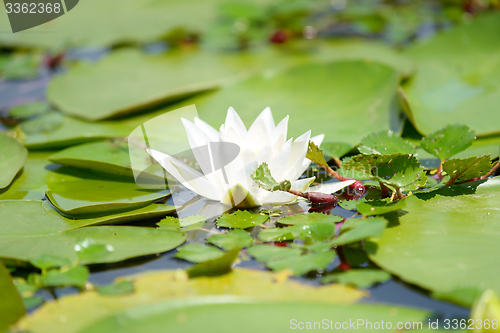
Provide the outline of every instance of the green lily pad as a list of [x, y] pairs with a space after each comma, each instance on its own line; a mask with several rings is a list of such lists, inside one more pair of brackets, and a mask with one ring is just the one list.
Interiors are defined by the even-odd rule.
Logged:
[[39, 153], [29, 152], [27, 160], [22, 171], [10, 185], [10, 186], [0, 191], [0, 200], [39, 200], [43, 199], [48, 188], [46, 181], [47, 176], [50, 170], [55, 170], [58, 166], [54, 165], [47, 161], [47, 156], [51, 153]]
[[33, 116], [42, 114], [49, 111], [51, 109], [50, 105], [46, 102], [31, 102], [33, 103], [24, 104], [13, 107], [9, 110], [9, 116], [23, 119], [32, 117]]
[[0, 170], [2, 170], [0, 174], [0, 189], [7, 187], [25, 164], [27, 158], [28, 152], [18, 141], [9, 137], [3, 133], [0, 133]]
[[230, 272], [232, 269], [233, 262], [235, 261], [238, 256], [240, 249], [237, 248], [223, 254], [222, 256], [199, 263], [186, 271], [189, 277], [192, 278], [203, 276], [216, 276]]
[[249, 254], [257, 260], [257, 261], [265, 263], [273, 261], [280, 260], [292, 259], [301, 256], [301, 250], [297, 248], [285, 247], [276, 246], [272, 245], [254, 245], [247, 250]]
[[379, 215], [388, 213], [399, 210], [404, 209], [406, 205], [406, 203], [404, 199], [400, 200], [393, 202], [388, 201], [390, 200], [363, 200], [357, 203], [356, 207], [359, 213], [365, 216]]
[[477, 325], [474, 325], [473, 332], [485, 333], [500, 329], [500, 300], [494, 291], [488, 290], [483, 293], [474, 306], [471, 312], [471, 317], [473, 321]]
[[288, 269], [292, 271], [297, 276], [305, 274], [309, 272], [314, 271], [323, 272], [330, 263], [335, 259], [336, 255], [335, 251], [331, 250], [326, 252], [320, 253], [314, 253], [304, 254], [297, 257], [282, 259], [274, 260], [270, 260], [266, 262], [266, 266], [275, 271], [280, 271], [284, 269]]
[[334, 273], [326, 276], [322, 278], [322, 282], [325, 283], [336, 282], [349, 285], [352, 285], [359, 288], [368, 288], [377, 283], [381, 283], [385, 282], [391, 278], [390, 274], [382, 270], [378, 269], [352, 269], [345, 272]]
[[353, 145], [341, 142], [323, 142], [321, 145], [324, 155], [325, 155], [331, 158], [340, 158], [347, 154], [348, 153], [353, 149]]
[[374, 218], [360, 219], [351, 219], [346, 221], [342, 227], [340, 231], [340, 235], [331, 241], [330, 244], [338, 246], [356, 242], [364, 239], [370, 237], [376, 237], [382, 235], [385, 229], [388, 222], [385, 218], [381, 217], [372, 217]]
[[216, 222], [219, 227], [223, 227], [240, 229], [244, 229], [256, 226], [261, 224], [268, 220], [269, 217], [267, 215], [251, 213], [245, 210], [238, 210], [231, 214], [223, 214]]
[[132, 283], [129, 281], [123, 280], [109, 285], [103, 286], [98, 287], [97, 290], [100, 295], [123, 295], [132, 293], [134, 291], [134, 287]]
[[220, 234], [214, 235], [208, 238], [208, 242], [217, 246], [227, 251], [234, 249], [242, 249], [251, 246], [253, 239], [246, 231], [237, 229], [228, 232], [224, 234]]
[[460, 183], [468, 181], [485, 175], [491, 170], [492, 166], [490, 159], [490, 155], [486, 155], [479, 157], [472, 157], [465, 159], [451, 159], [447, 161], [443, 164], [443, 170], [450, 176], [450, 180], [456, 183]]
[[47, 273], [41, 277], [42, 283], [47, 286], [58, 287], [71, 286], [75, 286], [82, 287], [86, 284], [89, 274], [89, 269], [85, 266], [77, 266], [65, 271], [57, 270], [55, 269], [47, 271]]
[[337, 222], [341, 222], [344, 218], [339, 216], [333, 215], [328, 215], [320, 213], [310, 213], [306, 214], [298, 214], [282, 218], [277, 221], [278, 223], [286, 225], [294, 225], [307, 223], [322, 222], [330, 222], [334, 223]]
[[14, 284], [8, 270], [2, 262], [0, 262], [0, 291], [1, 289], [2, 302], [0, 302], [0, 313], [2, 314], [0, 317], [0, 331], [4, 331], [11, 325], [15, 323], [25, 314], [26, 310], [23, 304], [23, 301]]
[[157, 191], [142, 189], [133, 182], [129, 181], [122, 181], [118, 178], [104, 177], [100, 177], [92, 173], [85, 172], [77, 169], [66, 167], [61, 167], [55, 172], [51, 172], [48, 176], [47, 184], [49, 188], [46, 195], [50, 202], [64, 215], [77, 218], [102, 215], [106, 215], [145, 207], [153, 202], [166, 197], [171, 193], [167, 190]]
[[187, 244], [179, 248], [177, 254], [176, 252], [175, 257], [181, 259], [195, 263], [203, 262], [221, 257], [225, 253], [214, 246], [208, 246], [194, 243], [192, 244]]
[[[166, 210], [158, 207], [148, 207], [131, 212], [97, 218], [81, 220], [75, 220], [64, 218], [53, 209], [48, 202], [32, 201], [1, 201], [0, 206], [3, 214], [10, 219], [0, 219], [1, 232], [0, 237], [0, 258], [27, 261], [39, 258], [41, 254], [57, 256], [72, 261], [76, 260], [75, 246], [85, 239], [90, 239], [100, 244], [112, 245], [113, 251], [108, 255], [91, 262], [113, 262], [143, 255], [164, 252], [172, 249], [183, 243], [186, 237], [184, 233], [150, 228], [132, 227], [110, 227], [106, 226], [81, 228], [82, 226], [109, 223], [127, 222], [131, 220], [152, 217], [174, 211], [171, 205]], [[137, 239], [143, 239], [148, 241], [138, 243]]]
[[490, 135], [500, 133], [499, 121], [497, 107], [500, 102], [500, 63], [496, 56], [500, 43], [497, 33], [500, 29], [500, 13], [493, 12], [481, 16], [470, 23], [466, 23], [438, 34], [433, 38], [415, 44], [408, 48], [404, 54], [414, 60], [417, 65], [415, 77], [404, 87], [410, 108], [406, 110], [410, 120], [417, 130], [423, 134], [429, 134], [458, 119], [472, 128], [478, 136]]
[[[122, 140], [117, 140], [113, 141], [105, 141], [89, 143], [67, 148], [52, 155], [48, 158], [51, 162], [67, 166], [91, 170], [97, 173], [111, 174], [117, 176], [121, 176], [133, 179], [134, 175], [131, 165], [128, 144]], [[157, 174], [147, 173], [148, 178], [154, 180], [159, 178], [163, 179], [163, 172]], [[147, 172], [140, 174], [142, 178]], [[150, 158], [148, 154], [144, 151], [145, 154]], [[133, 152], [140, 152], [138, 150]]]
[[[288, 136], [298, 137], [307, 129], [311, 129], [314, 136], [323, 133], [327, 135], [327, 140], [341, 139], [347, 143], [355, 145], [368, 132], [375, 128], [389, 130], [390, 107], [391, 101], [395, 94], [398, 75], [394, 70], [378, 63], [371, 63], [360, 61], [340, 61], [326, 64], [306, 64], [294, 67], [280, 74], [274, 75], [260, 75], [202, 96], [193, 98], [172, 107], [174, 109], [187, 105], [196, 104], [200, 118], [217, 128], [224, 122], [227, 108], [232, 105], [248, 127], [262, 110], [269, 106], [272, 110], [275, 120], [280, 120], [289, 115]], [[329, 136], [334, 132], [335, 138]], [[331, 83], [326, 86], [324, 82]]]
[[380, 131], [371, 133], [362, 139], [361, 143], [358, 147], [359, 151], [364, 154], [377, 154], [386, 155], [395, 153], [410, 154], [415, 154], [416, 151], [415, 147], [408, 142], [403, 139], [398, 135], [391, 131]]
[[[426, 194], [416, 194], [406, 198], [405, 214], [394, 214], [391, 219], [391, 227], [386, 229], [380, 237], [371, 239], [365, 243], [371, 259], [380, 267], [408, 282], [436, 292], [449, 292], [462, 288], [492, 289], [499, 293], [500, 289], [498, 257], [496, 253], [499, 246], [498, 239], [500, 232], [500, 214], [496, 208], [500, 205], [498, 193], [500, 189], [500, 177], [448, 187]], [[467, 307], [471, 304], [462, 303]]]
[[165, 102], [175, 100], [204, 91], [217, 88], [227, 82], [272, 65], [271, 59], [261, 57], [268, 52], [250, 53], [219, 53], [207, 51], [185, 51], [181, 50], [171, 51], [165, 54], [149, 54], [133, 49], [126, 49], [113, 52], [97, 63], [81, 63], [73, 67], [67, 72], [54, 78], [48, 86], [48, 99], [63, 112], [83, 119], [95, 121], [131, 113]]
[[[288, 279], [281, 279], [280, 283], [276, 283], [277, 275], [270, 272], [240, 269], [235, 269], [230, 273], [215, 277], [201, 277], [190, 280], [183, 271], [157, 271], [135, 276], [119, 279], [132, 281], [135, 291], [130, 294], [116, 296], [110, 295], [101, 295], [96, 292], [89, 292], [63, 297], [57, 302], [48, 302], [29, 316], [24, 317], [16, 326], [17, 329], [30, 331], [36, 333], [49, 331], [53, 333], [76, 333], [97, 323], [106, 318], [131, 308], [138, 307], [165, 301], [166, 297], [170, 300], [182, 300], [190, 296], [225, 295], [240, 296], [262, 301], [306, 302], [309, 307], [312, 303], [328, 305], [328, 312], [337, 310], [331, 310], [333, 304], [341, 304], [338, 309], [346, 309], [347, 305], [366, 295], [366, 293], [351, 287], [336, 284], [317, 287], [299, 283]], [[419, 320], [425, 317], [406, 317], [407, 314], [418, 313], [413, 310], [403, 310], [398, 314], [402, 315], [401, 320]], [[358, 316], [366, 317], [368, 305], [363, 305]], [[381, 313], [377, 312], [374, 316], [373, 321], [382, 319]], [[389, 313], [389, 308], [384, 307], [382, 313]], [[67, 320], [63, 323], [59, 320], [62, 316]], [[284, 322], [288, 323], [290, 319], [288, 312], [287, 318]], [[345, 314], [352, 314], [351, 307]]]
[[100, 122], [88, 122], [76, 118], [65, 116], [55, 111], [53, 111], [23, 122], [19, 126], [25, 137], [23, 144], [29, 149], [45, 149], [62, 148], [83, 143], [109, 138], [119, 138], [127, 136], [133, 130], [134, 126], [125, 126], [125, 121], [119, 122], [106, 121]]
[[0, 60], [0, 77], [7, 79], [29, 79], [37, 77], [38, 75], [41, 62], [41, 54], [21, 53], [16, 53], [9, 57], [3, 61]]
[[468, 125], [448, 125], [442, 129], [431, 134], [422, 139], [422, 141], [420, 145], [422, 149], [437, 157], [441, 160], [445, 160], [465, 150], [471, 145], [475, 138], [475, 133]]

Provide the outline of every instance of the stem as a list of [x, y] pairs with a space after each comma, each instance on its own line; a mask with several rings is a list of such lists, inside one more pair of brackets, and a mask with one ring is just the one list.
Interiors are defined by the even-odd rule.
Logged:
[[333, 160], [337, 166], [338, 167], [340, 168], [341, 166], [341, 162], [339, 158], [333, 158]]
[[458, 175], [455, 177], [451, 177], [445, 185], [446, 186], [450, 186], [454, 185], [455, 181], [458, 177]]
[[443, 178], [442, 174], [443, 168], [443, 166], [444, 160], [440, 160], [440, 164], [437, 170], [437, 175], [440, 180], [444, 179]]
[[332, 169], [327, 165], [323, 166], [324, 165], [321, 165], [327, 172], [330, 176], [335, 178], [340, 181], [345, 181], [350, 179], [344, 177], [340, 175], [335, 171]]
[[499, 169], [500, 165], [500, 161], [494, 166], [493, 166], [491, 170], [485, 175], [479, 178], [481, 179], [485, 179], [492, 175]]
[[403, 199], [404, 197], [404, 195], [399, 187], [396, 187], [396, 192], [398, 199]]

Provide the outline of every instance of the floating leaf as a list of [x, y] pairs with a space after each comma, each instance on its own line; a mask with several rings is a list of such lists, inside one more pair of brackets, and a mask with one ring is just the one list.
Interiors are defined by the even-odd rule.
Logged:
[[239, 229], [244, 229], [256, 226], [261, 224], [268, 220], [268, 216], [260, 214], [251, 213], [248, 211], [242, 210], [238, 210], [231, 214], [223, 214], [216, 222], [219, 227], [223, 227]]
[[361, 219], [351, 219], [346, 221], [342, 227], [339, 236], [331, 241], [330, 244], [338, 246], [356, 242], [364, 239], [370, 237], [376, 237], [382, 235], [388, 222], [385, 218], [381, 217], [373, 217], [375, 218]]
[[421, 144], [420, 143], [421, 148], [442, 160], [445, 160], [461, 152], [469, 147], [475, 139], [475, 133], [468, 125], [448, 125], [442, 129], [431, 134], [423, 138]]
[[133, 284], [129, 281], [125, 280], [122, 280], [109, 285], [103, 286], [98, 287], [97, 290], [100, 295], [125, 295], [134, 292], [134, 288]]
[[345, 272], [342, 272], [330, 274], [323, 277], [321, 281], [324, 283], [338, 282], [343, 284], [352, 285], [358, 288], [368, 288], [377, 283], [381, 283], [385, 282], [391, 278], [390, 274], [382, 270], [376, 269], [352, 269]]
[[258, 237], [263, 241], [267, 242], [272, 241], [276, 241], [280, 242], [283, 241], [292, 240], [300, 235], [302, 228], [300, 224], [295, 226], [286, 227], [280, 228], [274, 228], [264, 229], [259, 232]]
[[[189, 280], [183, 271], [156, 271], [120, 279], [132, 281], [135, 291], [131, 294], [117, 296], [109, 295], [100, 295], [96, 292], [86, 292], [61, 298], [58, 302], [48, 302], [29, 316], [24, 317], [15, 327], [20, 330], [26, 330], [36, 333], [46, 332], [59, 333], [76, 333], [120, 312], [124, 312], [130, 309], [164, 301], [167, 294], [169, 300], [183, 300], [189, 297], [201, 297], [211, 295], [239, 296], [264, 302], [273, 301], [307, 303], [306, 310], [313, 306], [315, 310], [323, 314], [330, 311], [345, 311], [346, 315], [378, 321], [387, 314], [395, 312], [393, 307], [371, 307], [367, 305], [356, 305], [352, 308], [347, 306], [367, 294], [352, 287], [335, 284], [323, 286], [314, 286], [287, 279], [276, 284], [277, 274], [269, 272], [236, 268], [230, 273], [214, 277], [200, 277]], [[413, 310], [398, 309], [397, 320], [419, 320], [425, 318], [426, 314]], [[278, 322], [276, 318], [276, 311], [269, 310], [274, 319], [266, 320], [266, 325], [271, 322]], [[225, 319], [217, 319], [219, 327], [221, 321], [227, 320], [227, 311], [223, 311]], [[322, 303], [327, 310], [321, 310], [315, 307]], [[368, 317], [369, 309], [373, 309], [373, 319]], [[290, 320], [290, 312], [287, 312], [285, 322]], [[61, 316], [67, 320], [63, 324], [60, 320]], [[359, 306], [359, 313], [353, 310]], [[333, 304], [340, 304], [337, 309]], [[249, 313], [244, 310], [245, 316]]]
[[490, 155], [486, 155], [479, 157], [472, 157], [464, 159], [459, 159], [457, 158], [448, 160], [443, 163], [443, 170], [451, 177], [447, 184], [462, 183], [485, 175], [491, 170], [492, 166], [490, 160]]
[[[0, 201], [1, 212], [9, 219], [0, 219], [0, 257], [4, 260], [12, 259], [19, 260], [11, 263], [16, 265], [21, 264], [17, 261], [27, 261], [43, 254], [58, 256], [73, 262], [78, 258], [75, 252], [75, 246], [84, 239], [91, 239], [97, 243], [111, 245], [115, 251], [104, 257], [86, 263], [105, 262], [116, 262], [130, 258], [164, 252], [172, 249], [180, 245], [185, 241], [186, 235], [181, 232], [142, 227], [114, 226], [87, 227], [70, 230], [79, 226], [76, 221], [64, 218], [58, 214], [54, 210], [47, 212], [40, 201]], [[114, 216], [97, 219], [92, 219], [85, 221], [93, 223], [104, 222]]]
[[254, 245], [247, 250], [249, 254], [257, 260], [266, 264], [271, 261], [291, 259], [301, 256], [301, 250], [297, 248], [284, 247], [280, 247], [272, 245]]
[[298, 257], [286, 259], [272, 260], [267, 262], [266, 265], [271, 269], [276, 271], [280, 271], [284, 269], [289, 269], [293, 271], [295, 275], [302, 275], [307, 273], [311, 271], [317, 271], [321, 272], [325, 270], [328, 265], [335, 259], [336, 255], [335, 251], [331, 250], [331, 251], [320, 253], [315, 253], [305, 254]]
[[234, 249], [242, 249], [251, 246], [253, 239], [246, 231], [242, 230], [233, 230], [224, 234], [220, 234], [211, 236], [207, 241], [227, 251]]
[[191, 278], [202, 276], [216, 276], [227, 273], [231, 271], [233, 262], [235, 261], [239, 253], [240, 249], [235, 249], [228, 252], [217, 258], [205, 261], [196, 265], [186, 271], [188, 275]]
[[28, 152], [18, 141], [9, 137], [3, 133], [0, 133], [0, 171], [1, 169], [0, 178], [0, 190], [8, 186], [14, 179], [14, 178], [25, 164], [27, 158]]
[[86, 284], [89, 274], [89, 269], [85, 266], [77, 266], [66, 270], [60, 270], [54, 269], [47, 271], [47, 273], [41, 277], [43, 284], [47, 286], [56, 287], [73, 286], [82, 287]]
[[51, 109], [49, 104], [46, 102], [42, 102], [34, 102], [20, 105], [13, 107], [9, 110], [9, 116], [23, 119], [28, 118], [48, 112]]
[[261, 163], [254, 173], [250, 175], [253, 180], [262, 188], [269, 191], [287, 191], [291, 189], [291, 183], [288, 179], [280, 182], [278, 182], [272, 177], [271, 172], [269, 168], [267, 163], [263, 162], [265, 163]]
[[176, 252], [175, 257], [181, 259], [195, 263], [203, 262], [214, 259], [219, 258], [224, 254], [224, 252], [212, 246], [208, 246], [200, 244], [192, 243], [194, 244], [187, 244], [179, 248], [177, 254]]
[[345, 218], [339, 216], [333, 215], [328, 215], [320, 213], [309, 213], [307, 214], [298, 214], [290, 216], [285, 217], [278, 220], [277, 222], [281, 224], [288, 225], [307, 224], [317, 222], [333, 222], [331, 223], [340, 222]]
[[11, 325], [17, 322], [26, 312], [22, 299], [17, 290], [7, 269], [1, 261], [0, 264], [0, 288], [2, 297], [2, 301], [0, 303], [0, 313], [2, 314], [0, 317], [0, 331], [4, 331]]
[[[258, 52], [236, 53], [215, 52], [208, 50], [173, 50], [167, 53], [151, 54], [135, 49], [130, 48], [113, 51], [97, 63], [80, 63], [72, 67], [66, 72], [57, 76], [49, 83], [47, 95], [50, 101], [62, 111], [70, 115], [93, 121], [129, 114], [159, 104], [176, 100], [198, 93], [216, 88], [228, 82], [267, 68], [271, 68], [272, 64], [279, 65], [276, 56], [272, 57], [273, 53], [262, 50]], [[130, 77], [134, 77], [133, 84], [131, 84]], [[110, 91], [120, 92], [110, 95]]]
[[164, 198], [170, 194], [169, 190], [162, 191], [148, 190], [141, 188], [133, 182], [107, 177], [100, 177], [96, 175], [73, 168], [61, 167], [57, 171], [49, 174], [47, 182], [49, 189], [46, 193], [47, 197], [54, 206], [66, 216], [75, 217], [106, 215], [126, 210], [137, 209], [148, 205], [157, 200]]
[[[51, 162], [59, 164], [78, 168], [91, 170], [97, 173], [111, 174], [115, 176], [121, 176], [133, 179], [134, 173], [131, 167], [131, 158], [128, 143], [122, 140], [109, 141], [94, 142], [71, 147], [58, 152], [52, 155], [48, 158]], [[155, 173], [148, 172], [143, 170], [140, 175], [142, 180], [146, 181], [151, 180], [163, 180], [163, 172]], [[150, 157], [145, 151], [141, 151], [147, 156], [144, 156], [150, 160]], [[135, 154], [141, 150], [134, 150]]]
[[358, 150], [364, 154], [375, 154], [386, 155], [395, 153], [410, 154], [415, 154], [416, 150], [410, 143], [404, 140], [398, 135], [391, 131], [380, 131], [371, 133], [363, 138], [360, 145], [358, 146]]
[[51, 268], [58, 268], [71, 265], [71, 262], [65, 258], [62, 258], [56, 255], [44, 254], [43, 254], [33, 259], [30, 259], [29, 262], [34, 266], [38, 268], [43, 270]]
[[[365, 242], [371, 260], [382, 268], [407, 282], [435, 292], [450, 292], [465, 286], [482, 290], [490, 288], [500, 293], [500, 265], [492, 264], [498, 262], [497, 249], [499, 249], [498, 236], [500, 229], [500, 212], [492, 207], [500, 207], [500, 198], [498, 194], [500, 187], [500, 178], [496, 178], [443, 188], [433, 192], [413, 195], [405, 199], [406, 205], [404, 214], [395, 213], [388, 217], [391, 221], [391, 227], [386, 229], [382, 235]], [[471, 306], [470, 302], [461, 304]]]
[[[354, 61], [338, 61], [327, 63], [307, 63], [290, 69], [274, 76], [268, 75], [257, 76], [202, 96], [196, 97], [172, 106], [170, 110], [196, 103], [200, 118], [217, 128], [223, 123], [228, 105], [233, 106], [248, 127], [265, 107], [271, 107], [275, 120], [279, 120], [289, 115], [288, 135], [294, 137], [302, 135], [305, 129], [311, 129], [314, 135], [333, 133], [347, 143], [355, 145], [364, 136], [374, 128], [389, 130], [389, 118], [390, 106], [396, 90], [399, 74], [391, 68], [376, 62]], [[332, 83], [326, 86], [324, 82]]]
[[405, 200], [399, 200], [395, 202], [391, 202], [388, 198], [383, 200], [363, 200], [357, 203], [356, 207], [359, 213], [365, 216], [379, 215], [384, 214], [403, 209], [405, 208], [406, 204]]
[[407, 48], [404, 54], [416, 62], [416, 75], [404, 85], [407, 100], [410, 107], [405, 109], [411, 122], [420, 133], [427, 135], [458, 119], [463, 123], [467, 124], [480, 136], [499, 134], [497, 106], [500, 100], [500, 93], [499, 66], [495, 52], [500, 47], [500, 43], [496, 32], [500, 30], [500, 14], [494, 11], [480, 16], [470, 22], [465, 22], [424, 41], [418, 42]]
[[5, 62], [0, 62], [0, 77], [7, 79], [28, 79], [37, 77], [38, 75], [41, 58], [40, 54], [22, 53], [12, 54]]
[[157, 224], [158, 227], [162, 229], [169, 230], [177, 231], [181, 231], [181, 226], [178, 218], [170, 216], [167, 216], [159, 222]]
[[0, 191], [0, 200], [39, 200], [43, 199], [48, 188], [46, 184], [46, 178], [51, 169], [58, 168], [46, 160], [47, 154], [43, 153], [39, 153], [29, 152], [28, 158], [23, 168], [22, 172], [19, 173], [14, 182], [12, 182], [10, 186]]
[[349, 144], [341, 142], [324, 142], [321, 144], [322, 148], [323, 154], [331, 158], [339, 158], [339, 159], [351, 151], [353, 148], [351, 144]]
[[183, 217], [179, 219], [179, 223], [182, 228], [186, 228], [193, 227], [196, 225], [200, 225], [200, 227], [206, 222], [206, 218], [204, 216], [200, 215], [190, 215], [192, 216]]

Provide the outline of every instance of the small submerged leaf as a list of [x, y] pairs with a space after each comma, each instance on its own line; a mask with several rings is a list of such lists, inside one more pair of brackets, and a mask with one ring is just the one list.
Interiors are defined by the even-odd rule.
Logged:
[[28, 118], [45, 113], [46, 112], [50, 111], [51, 107], [47, 102], [43, 101], [35, 102], [20, 105], [13, 107], [9, 110], [9, 116], [23, 119]]
[[251, 246], [253, 239], [246, 231], [235, 229], [224, 234], [212, 235], [207, 241], [227, 251], [235, 249], [242, 249]]
[[42, 254], [42, 255], [34, 259], [30, 259], [29, 262], [34, 266], [40, 269], [59, 268], [65, 266], [69, 266], [71, 263], [68, 259], [60, 257], [56, 255], [46, 254]]
[[340, 283], [354, 286], [358, 288], [368, 288], [377, 283], [382, 283], [387, 281], [391, 278], [390, 274], [382, 270], [378, 269], [352, 269], [345, 272], [342, 272], [330, 274], [322, 278], [322, 283], [327, 283], [336, 282]]
[[358, 149], [361, 153], [366, 154], [377, 154], [384, 155], [396, 153], [409, 154], [415, 154], [416, 150], [414, 146], [410, 143], [404, 140], [398, 135], [391, 131], [381, 131], [379, 132], [374, 132], [368, 135], [361, 140], [361, 143]]
[[192, 243], [194, 244], [187, 244], [179, 248], [177, 252], [174, 257], [195, 263], [203, 262], [214, 259], [219, 258], [224, 254], [224, 252], [215, 247], [211, 246], [201, 245], [203, 244]]
[[463, 151], [471, 145], [475, 138], [475, 133], [468, 125], [449, 125], [423, 138], [421, 144], [420, 143], [421, 148], [440, 159], [441, 160], [445, 160]]
[[224, 214], [215, 222], [219, 227], [223, 227], [239, 229], [244, 229], [256, 226], [261, 224], [268, 220], [268, 216], [266, 215], [251, 213], [248, 211], [242, 210], [238, 210], [231, 214]]
[[312, 271], [324, 271], [329, 264], [335, 259], [336, 255], [335, 251], [331, 250], [330, 251], [321, 253], [312, 253], [306, 254], [293, 258], [274, 260], [268, 261], [266, 264], [269, 268], [276, 271], [280, 271], [284, 269], [289, 269], [293, 271], [295, 275], [302, 275]]

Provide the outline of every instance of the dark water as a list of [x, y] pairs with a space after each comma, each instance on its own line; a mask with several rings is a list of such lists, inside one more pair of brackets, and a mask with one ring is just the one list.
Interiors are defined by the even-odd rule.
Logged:
[[[433, 311], [436, 315], [448, 318], [467, 318], [469, 314], [469, 309], [433, 299], [424, 291], [396, 279], [393, 279], [384, 283], [369, 288], [370, 296], [360, 302], [365, 303], [370, 303], [400, 305], [409, 306]], [[155, 270], [176, 269], [190, 267], [190, 263], [174, 258], [176, 249], [163, 254], [146, 258], [134, 259], [118, 264], [96, 265], [91, 268], [90, 282], [97, 285], [104, 285], [112, 283], [115, 278], [121, 276], [140, 273]], [[40, 76], [34, 80], [0, 81], [0, 115], [13, 106], [45, 99], [46, 87], [52, 73], [46, 68], [40, 70]], [[88, 58], [95, 60], [105, 54], [106, 50], [79, 50], [69, 54], [69, 58]], [[252, 259], [240, 263], [238, 267], [263, 270], [265, 268]], [[201, 241], [207, 237], [208, 232], [190, 232], [189, 241]], [[77, 288], [61, 288], [54, 291], [57, 297], [78, 292]], [[339, 207], [332, 209], [331, 214], [349, 217], [354, 213]], [[319, 278], [303, 278], [294, 278], [306, 284], [320, 285]], [[38, 294], [48, 300], [54, 297], [48, 292], [42, 291]], [[300, 204], [298, 210], [308, 211], [307, 204]], [[209, 221], [204, 228], [206, 229], [215, 228], [214, 223]], [[328, 269], [333, 269], [339, 264], [338, 260]]]

